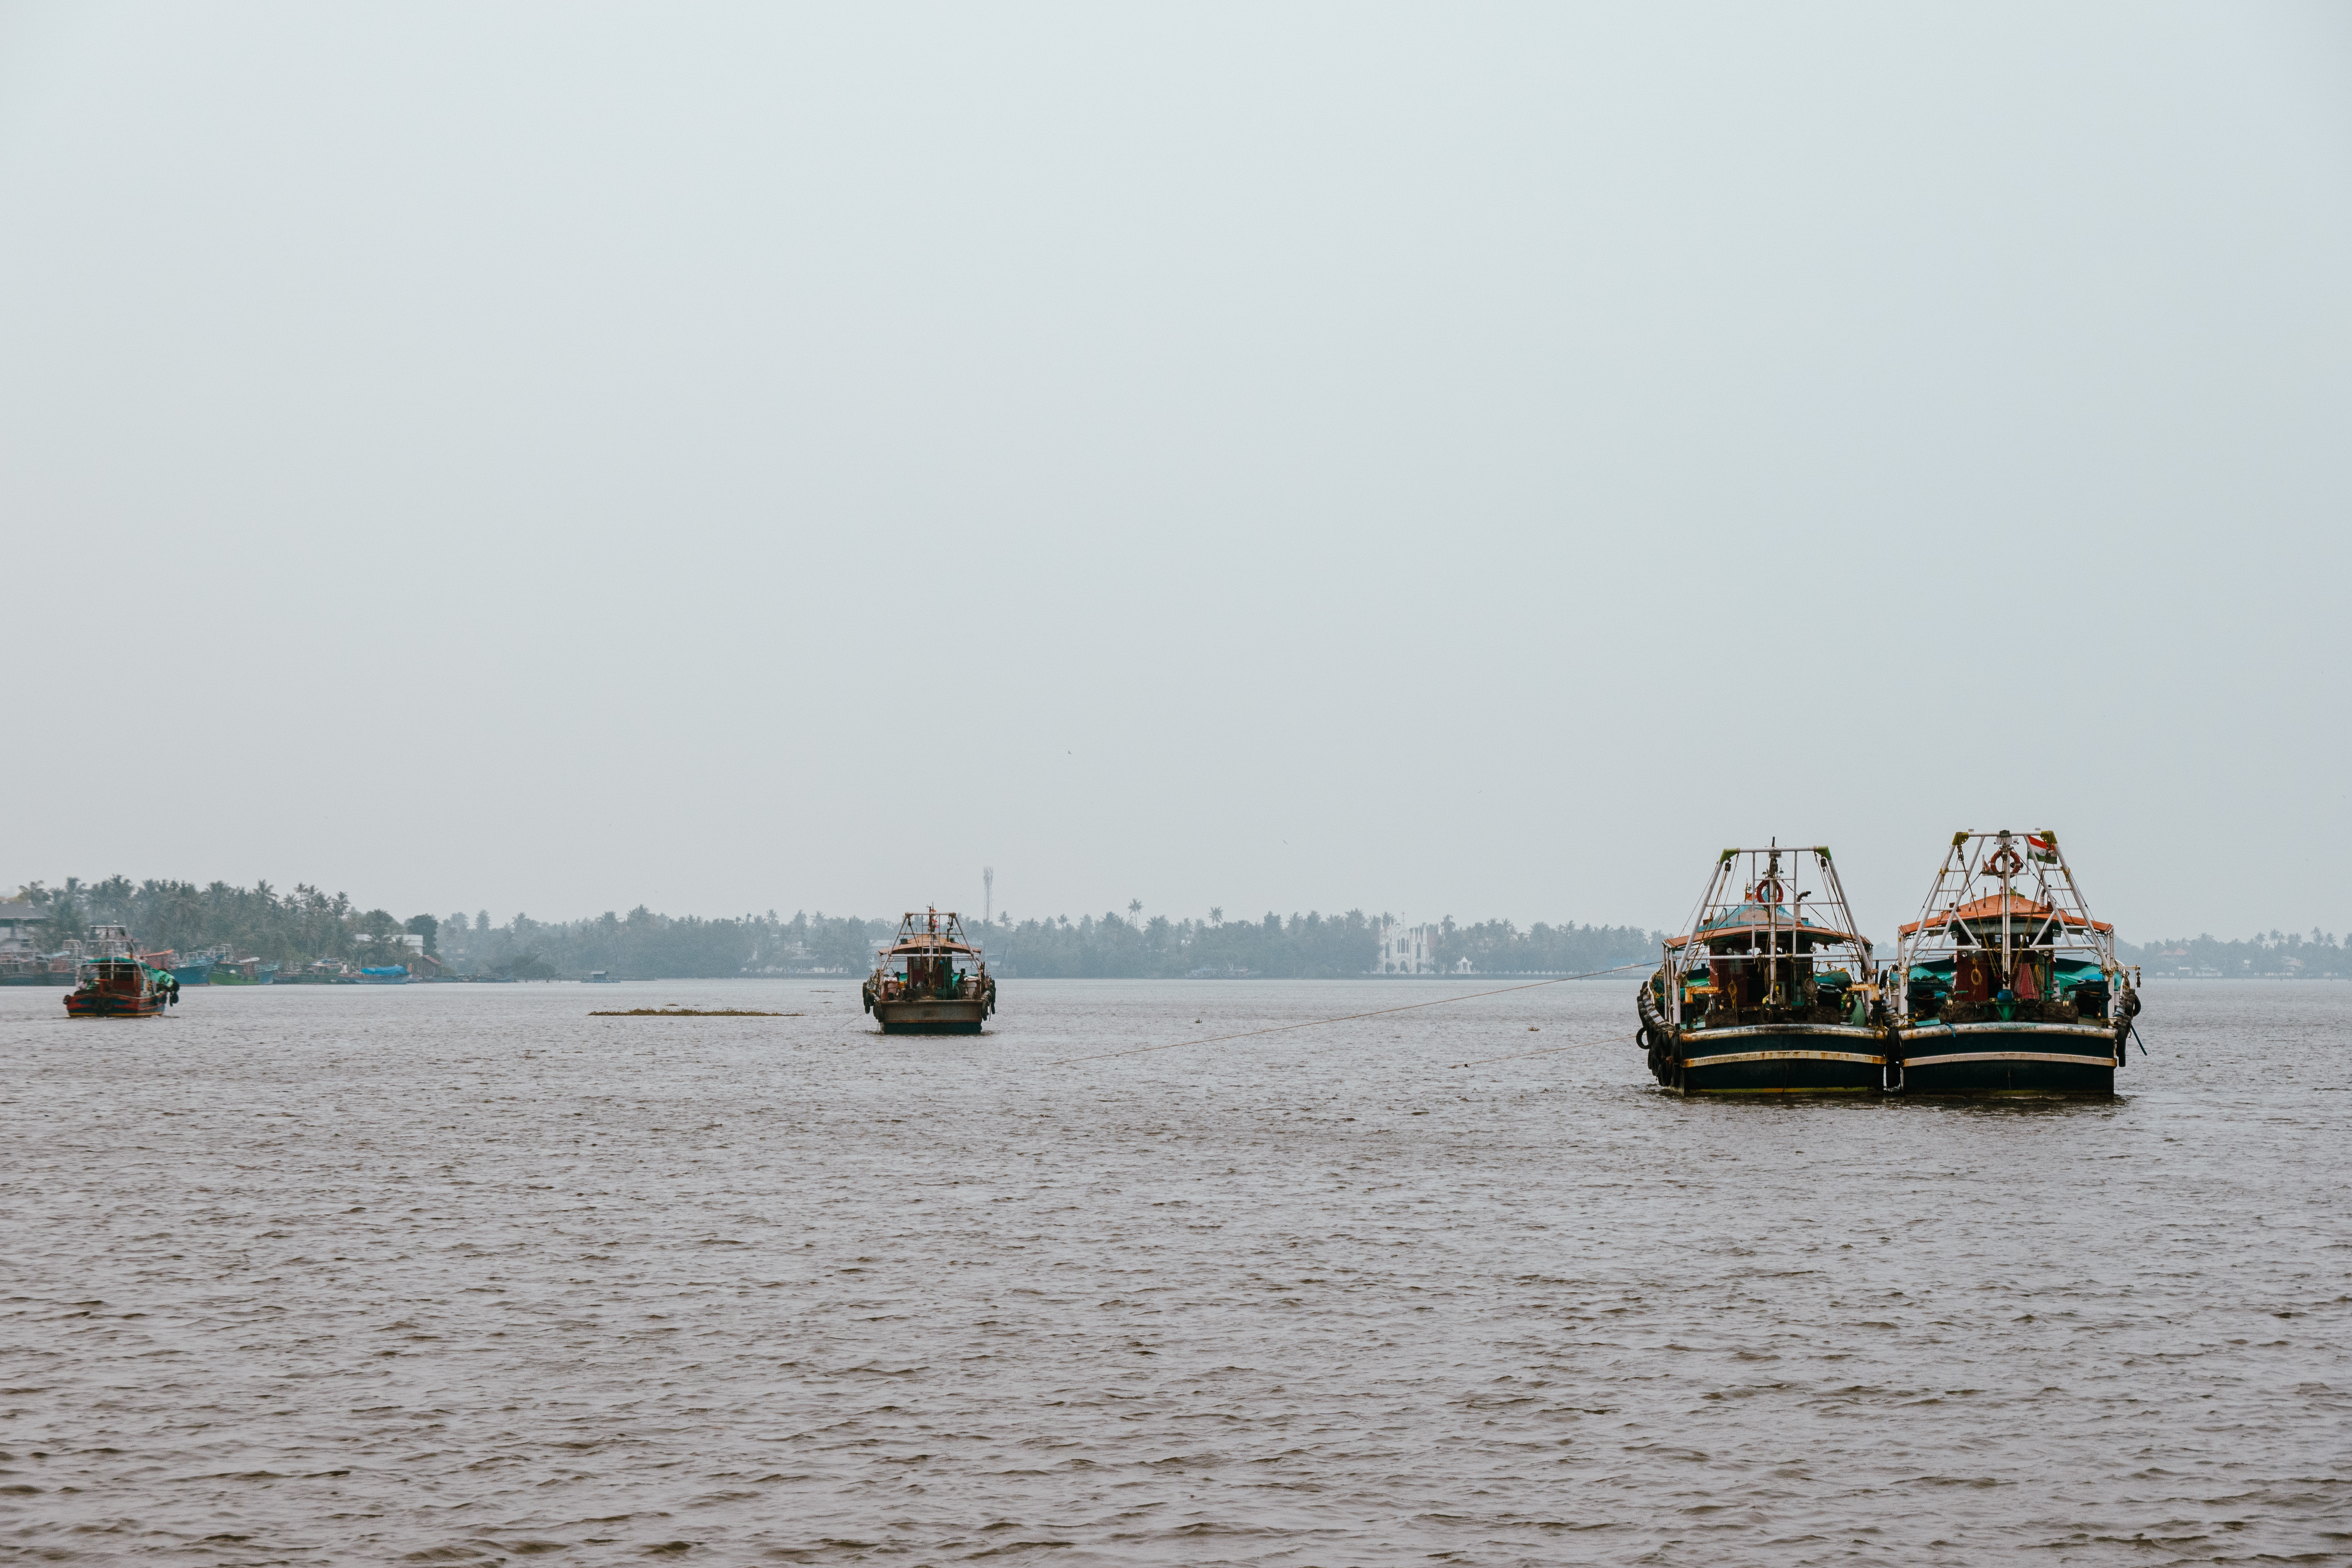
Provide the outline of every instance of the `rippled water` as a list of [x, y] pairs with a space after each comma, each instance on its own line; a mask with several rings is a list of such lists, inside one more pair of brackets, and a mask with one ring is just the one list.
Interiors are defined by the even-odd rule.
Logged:
[[[867, 1032], [853, 983], [197, 990], [165, 1021], [65, 1022], [57, 991], [1, 990], [0, 1556], [205, 1563], [778, 1561], [1123, 1564], [1623, 1562], [2165, 1563], [2352, 1557], [2350, 986], [2181, 983], [2154, 987], [2125, 1096], [2105, 1103], [1683, 1103], [1654, 1087], [1633, 1044], [1627, 984], [1579, 984], [1210, 1047], [1055, 1067], [1058, 1058], [1439, 995], [1426, 984], [1013, 983], [988, 1037], [887, 1040]], [[595, 1019], [590, 1008], [667, 1002], [781, 1008], [783, 1018]], [[1567, 1046], [1557, 1053], [1461, 1068], [1463, 1059]]]

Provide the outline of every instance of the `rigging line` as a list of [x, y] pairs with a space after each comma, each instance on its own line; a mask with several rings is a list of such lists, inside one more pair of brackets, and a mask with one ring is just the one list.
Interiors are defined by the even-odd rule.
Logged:
[[1219, 1043], [1336, 1023], [1383, 1016], [1455, 1002], [1512, 993], [1654, 965], [1645, 960], [1598, 971], [1556, 977], [1527, 984], [1445, 997], [1389, 1008], [1314, 1020], [1222, 1036], [1058, 1059], [1045, 1065], [1057, 1066], [1144, 1054], [1192, 1046]]

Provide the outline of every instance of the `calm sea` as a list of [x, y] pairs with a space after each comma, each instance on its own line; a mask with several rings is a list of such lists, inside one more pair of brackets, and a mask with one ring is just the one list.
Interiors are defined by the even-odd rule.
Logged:
[[[2103, 1103], [1682, 1103], [1654, 1088], [1632, 1041], [1631, 984], [1587, 982], [1219, 1046], [1059, 1066], [1059, 1058], [1473, 990], [1433, 984], [1012, 982], [987, 1037], [887, 1040], [869, 1031], [853, 982], [193, 990], [167, 1020], [67, 1023], [58, 991], [0, 989], [0, 1557], [202, 1563], [722, 1563], [1082, 1564], [2197, 1563], [2352, 1559], [2352, 985], [2156, 984], [2123, 1095]], [[591, 1008], [668, 1003], [774, 1008], [772, 1019], [591, 1018]]]

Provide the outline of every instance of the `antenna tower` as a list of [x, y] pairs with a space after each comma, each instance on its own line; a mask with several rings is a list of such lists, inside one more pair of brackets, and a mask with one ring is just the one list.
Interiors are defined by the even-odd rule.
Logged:
[[993, 867], [984, 867], [982, 873], [984, 888], [984, 907], [983, 924], [990, 923], [992, 920], [992, 887], [994, 876]]

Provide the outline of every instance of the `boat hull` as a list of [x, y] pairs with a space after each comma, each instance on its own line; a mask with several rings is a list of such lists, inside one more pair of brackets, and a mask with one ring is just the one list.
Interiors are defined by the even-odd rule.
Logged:
[[989, 1007], [985, 997], [965, 999], [882, 1000], [872, 1003], [872, 1011], [885, 1034], [980, 1034]]
[[164, 998], [157, 994], [126, 995], [105, 993], [76, 993], [64, 999], [69, 1017], [145, 1017], [160, 1016], [165, 1005]]
[[1687, 1030], [1679, 1033], [1669, 1088], [1685, 1096], [1722, 1094], [1873, 1093], [1885, 1087], [1885, 1039], [1877, 1029], [1857, 1026], [1794, 1023]]
[[2116, 1064], [2115, 1037], [2108, 1027], [2088, 1025], [1986, 1022], [1948, 1025], [1934, 1022], [1902, 1027], [1897, 1034], [1900, 1062], [1893, 1079], [1906, 1095], [2112, 1095]]

